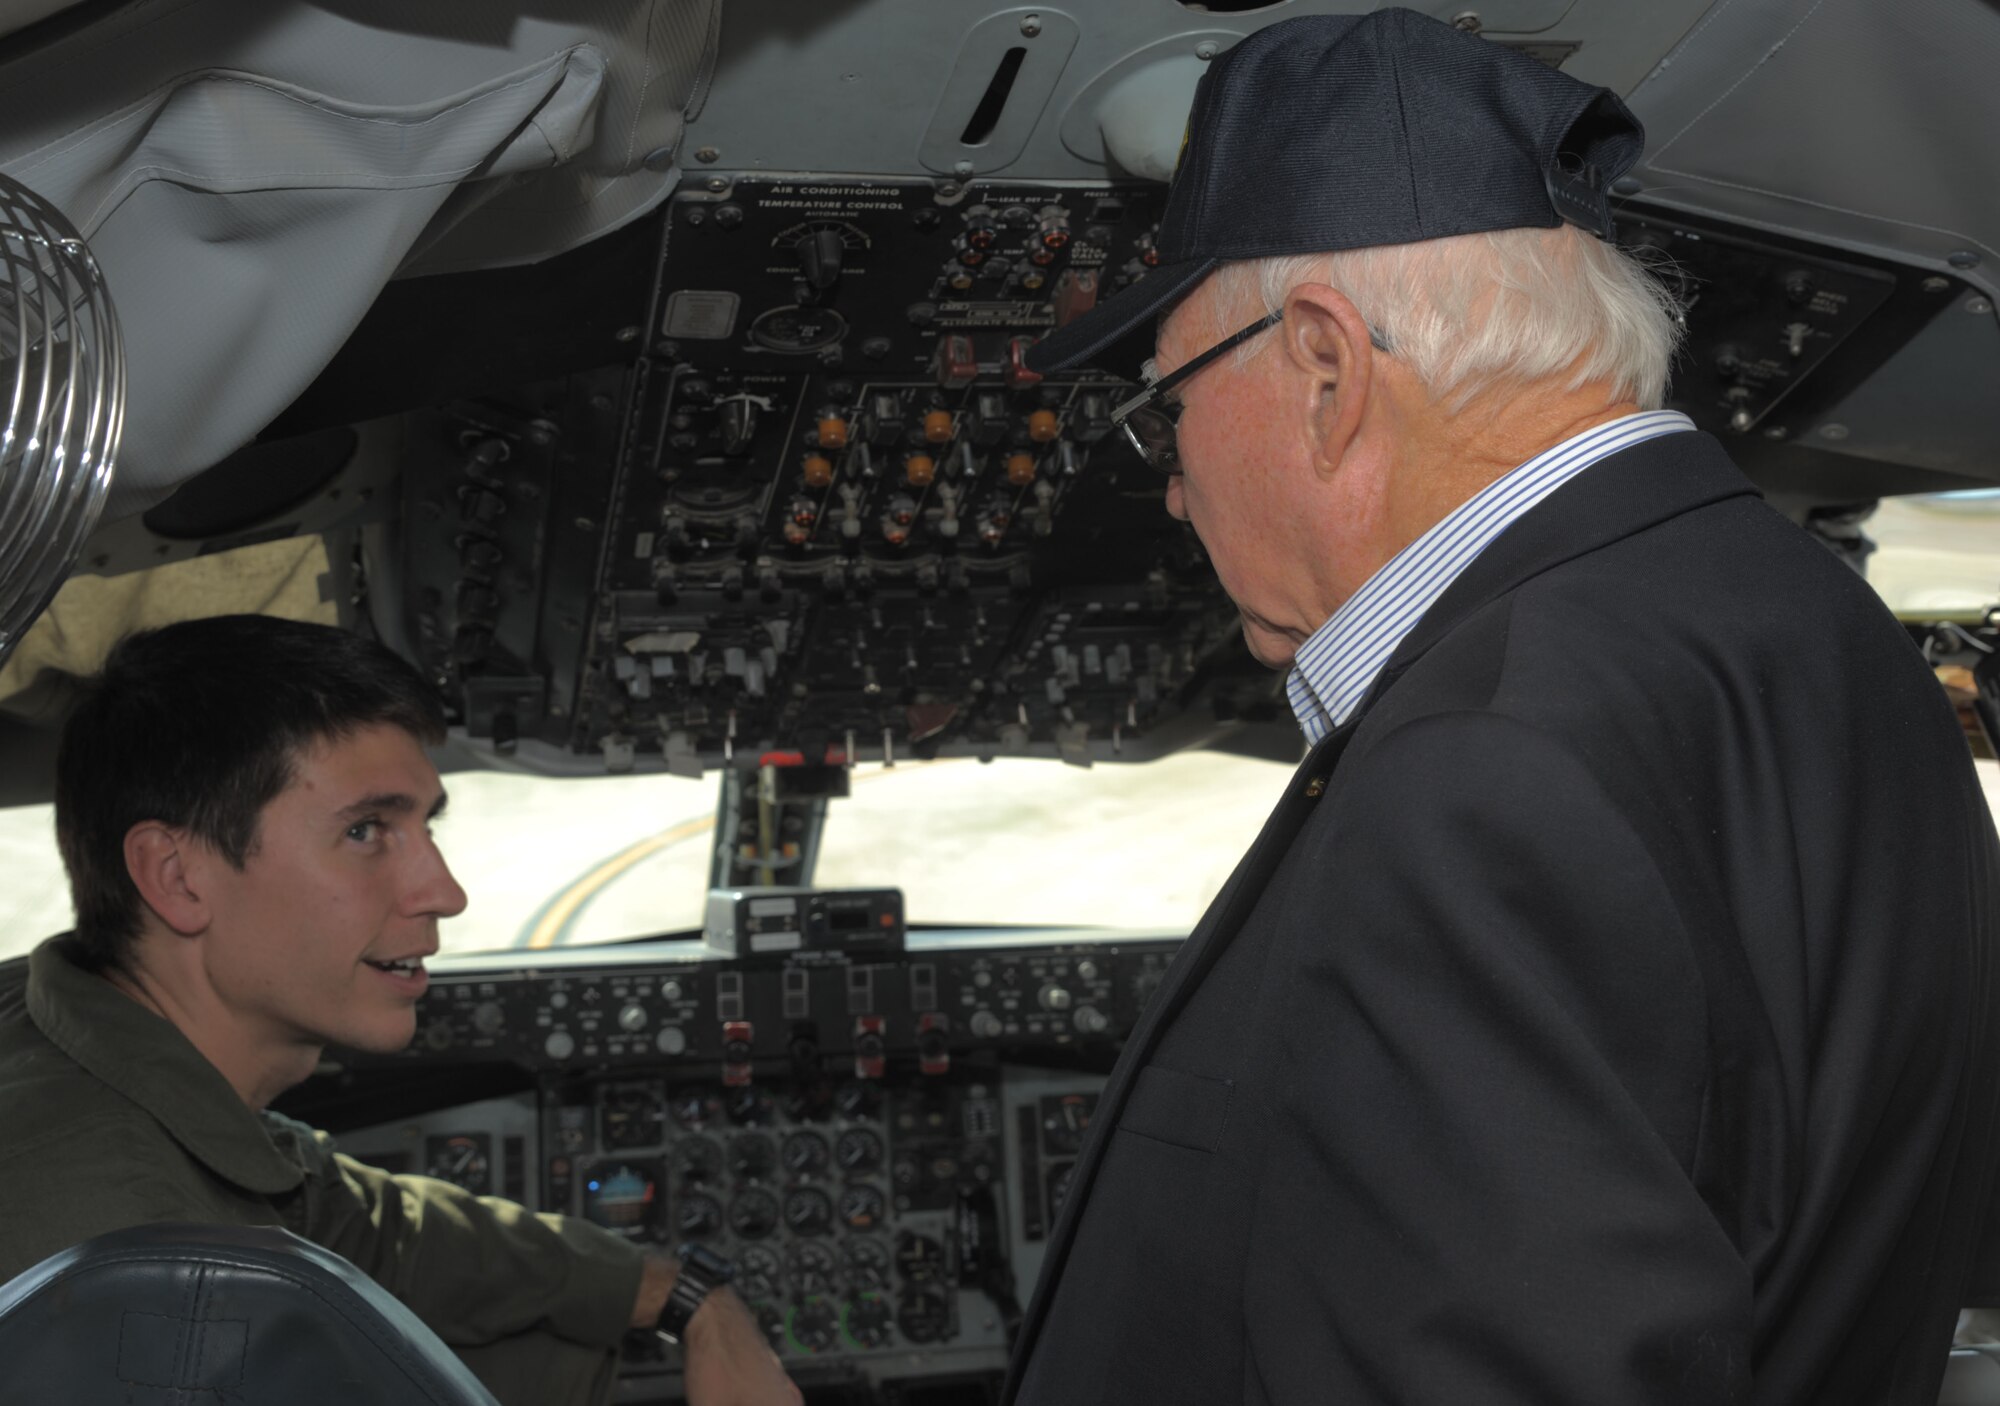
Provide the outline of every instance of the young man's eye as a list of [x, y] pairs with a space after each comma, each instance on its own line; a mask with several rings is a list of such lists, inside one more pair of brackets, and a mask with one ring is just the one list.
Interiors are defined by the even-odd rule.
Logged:
[[347, 838], [364, 843], [370, 842], [377, 838], [381, 830], [381, 822], [375, 818], [356, 822], [346, 830]]

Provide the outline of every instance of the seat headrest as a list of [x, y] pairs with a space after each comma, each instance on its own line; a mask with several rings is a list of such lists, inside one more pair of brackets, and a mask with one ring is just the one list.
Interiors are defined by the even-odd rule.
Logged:
[[464, 1365], [413, 1313], [346, 1260], [282, 1229], [164, 1223], [115, 1231], [54, 1255], [0, 1287], [0, 1359], [5, 1365], [4, 1401], [62, 1401], [68, 1406], [132, 1406], [203, 1399], [182, 1393], [215, 1392], [218, 1400], [335, 1406], [371, 1401], [450, 1406], [498, 1406]]

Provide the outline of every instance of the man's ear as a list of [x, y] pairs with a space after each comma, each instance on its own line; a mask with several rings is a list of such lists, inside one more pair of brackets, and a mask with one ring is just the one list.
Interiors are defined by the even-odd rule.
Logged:
[[1326, 477], [1338, 467], [1362, 425], [1367, 402], [1374, 383], [1374, 351], [1368, 325], [1354, 304], [1341, 292], [1321, 283], [1295, 286], [1287, 296], [1279, 329], [1286, 357], [1305, 377], [1303, 411], [1311, 444], [1315, 471]]
[[150, 819], [134, 825], [125, 836], [124, 855], [127, 871], [143, 900], [173, 932], [190, 937], [204, 931], [210, 923], [209, 906], [201, 891], [199, 856], [193, 853], [191, 837], [185, 832]]

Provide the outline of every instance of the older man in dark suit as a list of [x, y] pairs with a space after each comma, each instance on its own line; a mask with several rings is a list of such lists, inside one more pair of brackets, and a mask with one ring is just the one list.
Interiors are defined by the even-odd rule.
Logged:
[[1164, 267], [1041, 344], [1039, 367], [1073, 366], [1163, 312], [1149, 386], [1117, 414], [1209, 551], [1258, 658], [1282, 668], [1311, 751], [1260, 838], [1185, 948], [1106, 1089], [1023, 1330], [1008, 1398], [1026, 1403], [1531, 1403], [1535, 1406], [1924, 1403], [1932, 1400], [1996, 1161], [1993, 997], [2000, 853], [1956, 723], [1918, 654], [1862, 581], [1762, 502], [1715, 441], [1660, 405], [1675, 334], [1672, 299], [1610, 242], [1609, 183], [1636, 161], [1644, 137], [1616, 97], [1405, 10], [1273, 24], [1216, 61], [1200, 86], [1159, 240]]

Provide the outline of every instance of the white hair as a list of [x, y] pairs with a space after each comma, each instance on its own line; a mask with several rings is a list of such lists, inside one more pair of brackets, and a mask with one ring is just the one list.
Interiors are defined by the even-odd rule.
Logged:
[[[1452, 414], [1499, 385], [1564, 377], [1570, 391], [1597, 380], [1609, 383], [1613, 400], [1630, 399], [1646, 410], [1660, 407], [1683, 328], [1679, 297], [1632, 254], [1567, 224], [1555, 229], [1521, 228], [1317, 254], [1281, 256], [1227, 263], [1214, 276], [1218, 294], [1211, 304], [1221, 337], [1235, 331], [1240, 308], [1257, 301], [1275, 313], [1293, 288], [1310, 282], [1330, 285], [1346, 295], [1389, 349]], [[1247, 342], [1241, 355], [1254, 356], [1270, 339]]]

